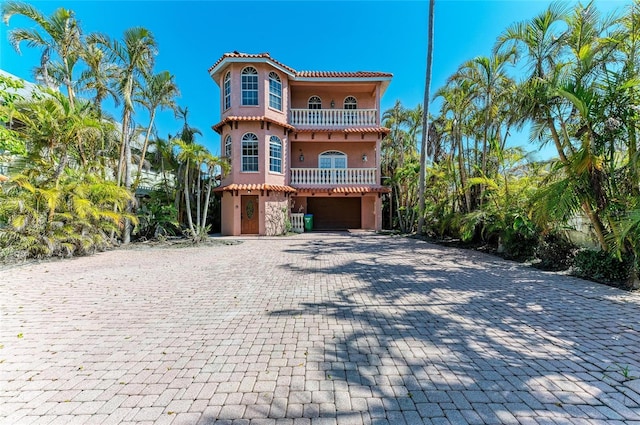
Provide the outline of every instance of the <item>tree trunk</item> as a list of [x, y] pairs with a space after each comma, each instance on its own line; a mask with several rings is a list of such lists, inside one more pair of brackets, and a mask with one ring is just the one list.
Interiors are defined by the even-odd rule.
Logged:
[[426, 168], [426, 148], [429, 129], [428, 121], [429, 117], [430, 88], [431, 80], [433, 52], [434, 24], [434, 14], [435, 0], [429, 0], [429, 21], [428, 25], [429, 29], [427, 55], [423, 114], [422, 121], [422, 133], [420, 159], [419, 196], [418, 226], [417, 233], [421, 235], [424, 234], [424, 230], [425, 198], [424, 194], [425, 190]]
[[141, 176], [142, 169], [146, 154], [148, 147], [149, 136], [153, 125], [156, 113], [156, 109], [154, 108], [151, 113], [150, 122], [146, 132], [145, 138], [142, 149], [140, 161], [138, 165], [137, 173], [136, 178], [136, 187], [139, 185]]
[[[189, 184], [185, 183], [184, 188], [184, 192], [186, 208], [186, 213], [189, 226], [193, 238], [196, 238], [196, 232], [194, 227], [191, 209], [191, 206], [189, 190]], [[189, 161], [187, 160], [185, 167], [184, 179], [187, 183], [189, 179]]]

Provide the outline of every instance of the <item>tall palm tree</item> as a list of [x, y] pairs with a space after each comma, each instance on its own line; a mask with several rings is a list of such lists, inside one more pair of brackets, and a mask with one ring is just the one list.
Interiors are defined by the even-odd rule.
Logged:
[[17, 29], [9, 31], [9, 40], [18, 53], [20, 53], [20, 44], [25, 41], [29, 47], [37, 47], [42, 49], [41, 67], [45, 83], [49, 83], [48, 67], [51, 61], [51, 55], [55, 53], [59, 56], [62, 65], [58, 67], [60, 72], [61, 84], [65, 85], [71, 105], [75, 102], [73, 69], [80, 54], [82, 43], [82, 33], [73, 11], [59, 8], [49, 17], [44, 15], [34, 7], [26, 3], [10, 1], [2, 5], [3, 21], [8, 25], [11, 17], [15, 15], [21, 15], [35, 22], [41, 29]]
[[167, 71], [163, 71], [157, 74], [146, 76], [146, 84], [138, 94], [138, 102], [144, 106], [150, 112], [150, 119], [146, 131], [137, 172], [137, 179], [141, 178], [140, 177], [148, 146], [150, 136], [156, 115], [157, 110], [169, 109], [176, 110], [177, 106], [175, 102], [175, 97], [179, 96], [179, 90], [174, 80], [174, 76]]
[[432, 72], [433, 50], [434, 26], [434, 14], [435, 0], [429, 0], [429, 31], [427, 55], [426, 75], [424, 99], [424, 112], [422, 120], [422, 128], [423, 128], [421, 141], [420, 160], [419, 191], [418, 234], [424, 234], [424, 229], [425, 197], [424, 193], [425, 189], [426, 167], [426, 152], [429, 124], [429, 113], [430, 91]]
[[93, 103], [98, 115], [102, 117], [102, 103], [106, 98], [111, 98], [117, 107], [120, 103], [114, 83], [114, 80], [117, 75], [117, 66], [107, 60], [109, 55], [96, 43], [87, 43], [81, 53], [82, 58], [88, 67], [81, 73], [79, 81], [79, 89], [83, 91], [94, 92]]
[[[125, 30], [122, 41], [112, 40], [103, 35], [94, 34], [90, 37], [90, 41], [100, 45], [107, 49], [113, 61], [118, 65], [117, 90], [123, 101], [120, 165], [118, 169], [118, 182], [121, 182], [121, 169], [124, 169], [124, 187], [130, 190], [132, 186], [132, 178], [131, 167], [132, 163], [130, 135], [131, 116], [134, 112], [134, 90], [140, 83], [140, 79], [151, 72], [157, 52], [157, 45], [153, 34], [148, 30], [141, 27], [135, 27]], [[129, 244], [131, 229], [127, 220], [124, 227], [122, 239], [125, 244]], [[130, 204], [129, 209], [133, 208]]]

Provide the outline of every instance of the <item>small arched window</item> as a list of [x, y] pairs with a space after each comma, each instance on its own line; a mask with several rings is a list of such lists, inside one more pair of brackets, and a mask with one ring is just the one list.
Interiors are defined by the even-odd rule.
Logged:
[[242, 103], [243, 106], [249, 106], [258, 105], [258, 74], [257, 70], [253, 67], [247, 67], [242, 70], [241, 77], [241, 81]]
[[357, 100], [356, 98], [352, 96], [349, 96], [345, 98], [344, 103], [344, 109], [353, 110], [353, 109], [357, 109]]
[[273, 72], [269, 72], [269, 106], [280, 111], [282, 110], [282, 83], [280, 78], [277, 73]]
[[270, 136], [270, 172], [282, 173], [282, 141], [276, 136]]
[[229, 163], [231, 163], [232, 151], [232, 139], [230, 135], [227, 135], [224, 140], [224, 155], [227, 159]]
[[246, 133], [242, 139], [242, 172], [256, 172], [259, 170], [258, 165], [258, 137], [253, 133]]
[[229, 72], [225, 75], [223, 84], [224, 102], [224, 110], [229, 109], [231, 106], [231, 76]]
[[308, 109], [316, 110], [321, 109], [322, 103], [321, 98], [318, 96], [312, 96], [309, 98], [308, 105]]

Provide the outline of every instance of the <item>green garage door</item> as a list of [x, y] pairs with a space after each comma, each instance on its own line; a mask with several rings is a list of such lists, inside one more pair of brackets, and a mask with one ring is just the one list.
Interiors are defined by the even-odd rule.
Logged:
[[361, 198], [320, 197], [322, 198], [307, 197], [307, 212], [313, 214], [314, 230], [334, 230], [357, 229], [361, 228]]

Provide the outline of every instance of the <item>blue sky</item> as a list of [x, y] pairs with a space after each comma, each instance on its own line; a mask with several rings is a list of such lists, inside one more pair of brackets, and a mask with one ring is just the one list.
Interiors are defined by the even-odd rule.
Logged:
[[[427, 1], [234, 1], [34, 1], [30, 3], [49, 16], [58, 6], [73, 10], [85, 33], [100, 32], [119, 39], [126, 28], [142, 25], [154, 33], [159, 46], [155, 72], [166, 70], [174, 74], [181, 91], [178, 105], [189, 108], [190, 123], [204, 133], [197, 140], [219, 155], [219, 137], [210, 127], [219, 121], [219, 89], [206, 71], [223, 53], [235, 50], [248, 53], [269, 52], [273, 58], [297, 70], [382, 71], [394, 73], [394, 77], [382, 101], [383, 110], [390, 109], [398, 98], [407, 107], [413, 107], [422, 102], [424, 92], [427, 36]], [[480, 55], [489, 55], [497, 36], [511, 23], [527, 19], [544, 9], [550, 3], [545, 0], [436, 0], [432, 94], [464, 61]], [[7, 41], [7, 30], [32, 26], [31, 21], [18, 17], [12, 17], [9, 27], [0, 24], [0, 68], [28, 80], [33, 80], [31, 70], [39, 63], [40, 51], [21, 45], [22, 55], [18, 55]], [[175, 134], [182, 125], [169, 111], [159, 115], [157, 126], [160, 135]], [[632, 0], [596, 0], [595, 5], [605, 13], [621, 9]], [[512, 143], [524, 146], [529, 151], [537, 151], [537, 145], [529, 145], [527, 134], [512, 136]], [[142, 125], [147, 125], [147, 116], [139, 106], [135, 120]], [[551, 150], [538, 154], [543, 157], [550, 156]]]

